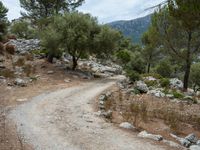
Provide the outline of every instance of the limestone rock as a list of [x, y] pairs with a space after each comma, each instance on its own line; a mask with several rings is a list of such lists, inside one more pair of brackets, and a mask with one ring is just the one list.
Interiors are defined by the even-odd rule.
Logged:
[[126, 129], [134, 129], [135, 127], [131, 124], [127, 122], [124, 122], [120, 124], [119, 127]]
[[158, 141], [164, 140], [162, 139], [164, 138], [160, 135], [158, 135], [147, 133], [147, 131], [143, 131], [139, 133], [138, 136], [139, 137], [151, 139]]

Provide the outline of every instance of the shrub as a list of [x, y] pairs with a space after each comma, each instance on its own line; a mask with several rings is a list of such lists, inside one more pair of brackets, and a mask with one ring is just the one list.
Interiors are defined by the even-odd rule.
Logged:
[[148, 87], [155, 86], [157, 85], [157, 81], [155, 80], [146, 80], [145, 83], [145, 85], [146, 83]]
[[0, 55], [3, 55], [5, 50], [4, 48], [4, 44], [0, 42]]
[[6, 53], [11, 54], [9, 55], [14, 55], [15, 51], [15, 46], [14, 45], [6, 44], [5, 49]]
[[30, 64], [25, 64], [23, 68], [26, 75], [28, 77], [35, 72], [35, 67]]
[[161, 88], [162, 87], [168, 88], [170, 85], [170, 80], [167, 78], [162, 78], [160, 81]]
[[184, 98], [184, 95], [182, 93], [175, 91], [172, 92], [172, 93], [174, 96], [174, 98], [180, 99]]
[[191, 67], [190, 81], [191, 81], [193, 85], [193, 89], [196, 93], [199, 89], [200, 87], [200, 63], [195, 63], [197, 64], [193, 64]]
[[161, 76], [169, 78], [170, 76], [171, 78], [171, 74], [173, 70], [172, 69], [172, 65], [171, 67], [170, 62], [164, 60], [160, 62], [156, 68], [156, 73], [160, 74]]
[[129, 51], [127, 50], [119, 50], [121, 51], [117, 52], [116, 57], [117, 55], [117, 58], [124, 67], [129, 61], [130, 63], [131, 57], [131, 55]]
[[0, 70], [0, 76], [3, 76], [7, 78], [14, 78], [15, 76], [14, 75], [14, 71], [12, 71], [8, 69], [2, 69], [4, 70]]
[[127, 73], [126, 73], [130, 80], [134, 82], [140, 79], [140, 74], [135, 71], [128, 70]]
[[19, 57], [15, 63], [13, 64], [16, 66], [23, 66], [25, 63], [25, 61], [24, 57]]

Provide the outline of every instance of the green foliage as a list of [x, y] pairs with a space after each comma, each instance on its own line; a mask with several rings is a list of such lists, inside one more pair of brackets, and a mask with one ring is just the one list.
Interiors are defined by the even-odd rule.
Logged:
[[89, 55], [95, 55], [99, 57], [106, 57], [110, 56], [117, 47], [120, 36], [119, 32], [112, 29], [106, 26], [99, 26], [96, 19], [88, 14], [78, 13], [77, 11], [72, 13], [67, 13], [63, 15], [58, 15], [52, 18], [52, 20], [45, 30], [43, 30], [41, 34], [42, 44], [44, 48], [48, 50], [49, 61], [52, 61], [52, 58], [59, 54], [60, 52], [64, 51], [72, 56], [73, 65], [72, 69], [75, 69], [77, 65], [77, 61], [81, 58], [86, 57]]
[[170, 80], [167, 78], [162, 78], [160, 81], [161, 88], [162, 87], [169, 88], [170, 84]]
[[84, 1], [85, 0], [31, 0], [33, 1], [27, 0], [20, 0], [20, 4], [23, 9], [27, 11], [25, 12], [23, 12], [22, 15], [30, 18], [36, 20], [46, 18], [54, 15], [55, 14], [63, 13], [64, 12], [68, 12], [75, 9], [77, 7], [81, 5]]
[[165, 60], [161, 61], [157, 66], [156, 69], [156, 73], [157, 73], [164, 77], [171, 77], [171, 76], [173, 69], [172, 71], [172, 66], [171, 66], [169, 61], [166, 61]]
[[32, 28], [31, 27], [29, 23], [25, 21], [21, 20], [21, 21], [14, 22], [11, 27], [11, 33], [15, 34], [18, 38], [23, 38], [27, 39], [36, 38], [36, 31]]
[[185, 96], [181, 93], [175, 90], [171, 93], [174, 95], [174, 98], [181, 99], [185, 98], [183, 97]]
[[[62, 50], [61, 52], [60, 46], [61, 36], [58, 30], [57, 28], [56, 30], [56, 26], [55, 28], [53, 23], [52, 25], [48, 26], [45, 30], [44, 29], [42, 33], [41, 31], [41, 44], [47, 52], [46, 52], [48, 57], [48, 61], [51, 62], [53, 61], [53, 57], [57, 57], [61, 56]], [[35, 53], [41, 53], [41, 51], [35, 51]]]
[[145, 83], [148, 87], [156, 86], [157, 85], [157, 81], [150, 80], [146, 80]]
[[117, 58], [123, 66], [126, 66], [128, 62], [129, 63], [131, 60], [131, 55], [130, 51], [126, 50], [121, 50], [117, 52], [117, 55], [116, 53]]
[[120, 33], [116, 30], [113, 29], [108, 26], [107, 26], [103, 25], [105, 26], [100, 26], [100, 33], [97, 32], [99, 32], [97, 27], [93, 28], [96, 30], [92, 31], [97, 33], [99, 34], [95, 34], [93, 46], [93, 50], [97, 57], [100, 58], [109, 58], [110, 55], [108, 54], [113, 54], [114, 51], [117, 50], [118, 46], [118, 44], [121, 38], [122, 38]]
[[126, 70], [126, 73], [130, 80], [134, 82], [135, 81], [139, 80], [140, 78], [140, 74], [138, 72], [131, 70]]
[[140, 52], [135, 52], [132, 54], [131, 61], [127, 64], [126, 69], [129, 70], [134, 70], [136, 72], [140, 73], [140, 74], [145, 72], [145, 61], [142, 59], [141, 54]]
[[191, 70], [190, 80], [192, 83], [194, 91], [197, 92], [199, 90], [200, 86], [200, 63], [196, 63], [192, 65]]
[[7, 27], [8, 25], [6, 16], [7, 16], [8, 9], [4, 6], [2, 2], [0, 0], [0, 42], [3, 41], [7, 32]]
[[176, 60], [178, 60], [183, 64], [184, 70], [184, 89], [187, 90], [190, 73], [190, 69], [191, 65], [194, 60], [195, 56], [199, 53], [200, 49], [200, 42], [199, 44], [200, 38], [199, 34], [200, 32], [200, 25], [199, 27], [200, 21], [199, 17], [200, 15], [200, 5], [199, 1], [195, 0], [188, 0], [184, 1], [180, 0], [171, 0], [167, 1], [167, 6], [166, 6], [162, 8], [157, 12], [155, 14], [152, 20], [152, 24], [156, 27], [159, 37], [160, 37], [161, 45], [167, 52], [169, 54]]

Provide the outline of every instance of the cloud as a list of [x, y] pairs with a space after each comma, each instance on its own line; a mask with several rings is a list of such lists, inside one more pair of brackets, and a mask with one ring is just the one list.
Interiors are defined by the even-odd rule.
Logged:
[[[164, 0], [85, 0], [85, 2], [82, 6], [77, 9], [85, 13], [89, 13], [98, 18], [98, 19], [100, 23], [104, 23], [111, 22], [117, 20], [127, 20], [137, 18], [145, 15], [151, 12], [149, 11], [145, 11], [145, 9], [155, 5], [158, 4]], [[20, 8], [19, 0], [2, 0], [2, 1], [7, 8], [9, 8], [8, 16], [9, 20], [11, 20], [20, 17], [20, 10], [22, 10], [22, 8]]]
[[8, 16], [9, 20], [12, 20], [20, 17], [21, 15], [20, 14], [20, 10], [22, 10], [19, 3], [19, 0], [1, 0], [6, 7], [7, 8], [9, 9], [7, 16]]

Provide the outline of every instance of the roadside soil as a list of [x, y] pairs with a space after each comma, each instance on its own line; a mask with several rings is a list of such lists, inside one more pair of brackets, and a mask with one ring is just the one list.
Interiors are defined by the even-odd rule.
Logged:
[[117, 86], [111, 89], [110, 88], [111, 95], [108, 99], [105, 105], [107, 111], [112, 109], [112, 117], [108, 121], [113, 123], [117, 125], [123, 122], [130, 122], [140, 131], [146, 130], [150, 133], [162, 135], [166, 139], [177, 142], [175, 139], [170, 136], [171, 133], [183, 137], [187, 136], [188, 134], [195, 133], [196, 136], [200, 138], [200, 104], [189, 104], [182, 102], [176, 103], [178, 102], [172, 102], [167, 98], [157, 98], [153, 96], [145, 94], [139, 95], [135, 95], [122, 90], [120, 90]]

